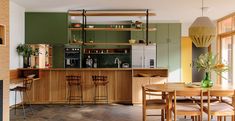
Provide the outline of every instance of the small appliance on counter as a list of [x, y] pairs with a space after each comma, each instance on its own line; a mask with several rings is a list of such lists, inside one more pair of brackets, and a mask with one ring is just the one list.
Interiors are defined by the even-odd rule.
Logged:
[[65, 48], [65, 52], [64, 50], [65, 54], [65, 63], [64, 61], [65, 68], [79, 68], [81, 67], [80, 64], [81, 66], [80, 61], [81, 61], [80, 58], [80, 48]]
[[122, 66], [122, 68], [129, 68], [129, 64], [127, 63], [123, 63]]

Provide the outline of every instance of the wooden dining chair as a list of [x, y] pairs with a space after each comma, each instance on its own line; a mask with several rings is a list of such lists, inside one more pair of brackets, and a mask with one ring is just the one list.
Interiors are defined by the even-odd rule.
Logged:
[[234, 112], [235, 114], [234, 110], [235, 108], [233, 104], [233, 106], [223, 102], [224, 101], [221, 101], [217, 103], [212, 103], [210, 102], [210, 98], [211, 96], [224, 97], [233, 97], [235, 93], [234, 90], [210, 90], [207, 92], [208, 100], [207, 104], [203, 106], [203, 111], [208, 114], [208, 121], [211, 121], [211, 116], [217, 116], [217, 120], [219, 121], [223, 120], [222, 119], [223, 116], [225, 121], [226, 121], [226, 116], [230, 116], [232, 117], [232, 121], [234, 121]]
[[[174, 102], [173, 109], [174, 117], [174, 121], [176, 121], [177, 117], [177, 115], [186, 116], [184, 115], [191, 116], [194, 121], [194, 118], [199, 121], [202, 121], [203, 106], [203, 102], [202, 98], [203, 96], [203, 92], [200, 90], [189, 90], [191, 91], [187, 90], [189, 91], [174, 91]], [[199, 106], [197, 103], [191, 102], [177, 102], [177, 97], [179, 96], [187, 96], [185, 97], [200, 96], [201, 98], [201, 102]]]
[[[142, 101], [143, 107], [142, 105], [143, 109], [142, 108], [143, 115], [143, 121], [146, 121], [146, 116], [161, 116], [161, 121], [164, 121], [164, 115], [165, 117], [164, 113], [167, 106], [166, 105], [166, 99], [165, 101], [166, 96], [167, 95], [165, 95], [160, 91], [152, 90], [148, 89], [143, 86], [142, 87], [142, 97], [143, 97], [142, 99], [143, 103]], [[157, 109], [161, 110], [161, 114], [159, 115], [149, 115], [146, 113], [148, 109]], [[154, 97], [157, 99], [153, 99], [152, 97]], [[151, 98], [150, 100], [150, 95], [151, 97]]]
[[[184, 103], [188, 102], [192, 102], [194, 101], [190, 98], [192, 97], [178, 96], [177, 97], [177, 102], [186, 102]], [[186, 83], [184, 82], [166, 82], [163, 84], [176, 84], [179, 85], [177, 84], [181, 85]], [[175, 99], [171, 100], [174, 101], [174, 100]]]

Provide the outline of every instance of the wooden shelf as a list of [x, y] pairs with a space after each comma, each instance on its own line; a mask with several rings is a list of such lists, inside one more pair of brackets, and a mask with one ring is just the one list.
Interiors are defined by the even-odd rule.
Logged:
[[127, 46], [132, 44], [128, 43], [84, 43], [84, 45], [124, 45], [122, 46], [126, 45]]
[[[129, 28], [84, 28], [84, 30], [91, 31], [144, 31], [147, 29], [143, 29]], [[80, 31], [83, 29], [81, 28], [68, 28], [73, 31], [79, 30]], [[149, 28], [149, 31], [156, 31], [156, 28]]]
[[[88, 16], [145, 16], [148, 14], [146, 13], [134, 13], [134, 12], [132, 13], [128, 12], [128, 13], [123, 12], [121, 13], [86, 13], [83, 15]], [[82, 16], [82, 12], [69, 12], [69, 15], [72, 16]], [[150, 13], [147, 15], [152, 16], [156, 16], [156, 14], [154, 13]]]

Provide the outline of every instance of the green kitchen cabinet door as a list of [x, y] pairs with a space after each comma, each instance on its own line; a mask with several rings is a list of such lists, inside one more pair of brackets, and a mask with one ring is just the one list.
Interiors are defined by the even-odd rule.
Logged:
[[64, 45], [62, 44], [55, 44], [57, 45], [53, 45], [53, 68], [64, 68]]
[[169, 64], [169, 57], [168, 53], [169, 53], [168, 34], [169, 36], [168, 29], [168, 24], [162, 23], [158, 24], [157, 25], [156, 39], [157, 41], [157, 67], [163, 67], [168, 68]]
[[170, 71], [168, 80], [171, 81], [175, 81], [180, 82], [181, 80], [181, 24], [179, 23], [170, 23], [169, 26], [169, 73]]

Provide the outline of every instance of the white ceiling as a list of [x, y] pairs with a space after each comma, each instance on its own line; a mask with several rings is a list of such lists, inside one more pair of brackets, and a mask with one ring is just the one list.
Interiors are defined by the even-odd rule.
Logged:
[[[69, 9], [150, 9], [158, 15], [151, 18], [151, 20], [164, 21], [169, 21], [192, 22], [196, 17], [201, 16], [201, 0], [11, 0], [14, 2], [26, 8], [26, 11], [31, 12], [65, 12]], [[209, 17], [213, 20], [215, 20], [233, 12], [235, 12], [235, 0], [204, 0], [204, 6], [209, 8], [205, 10], [204, 15]]]

